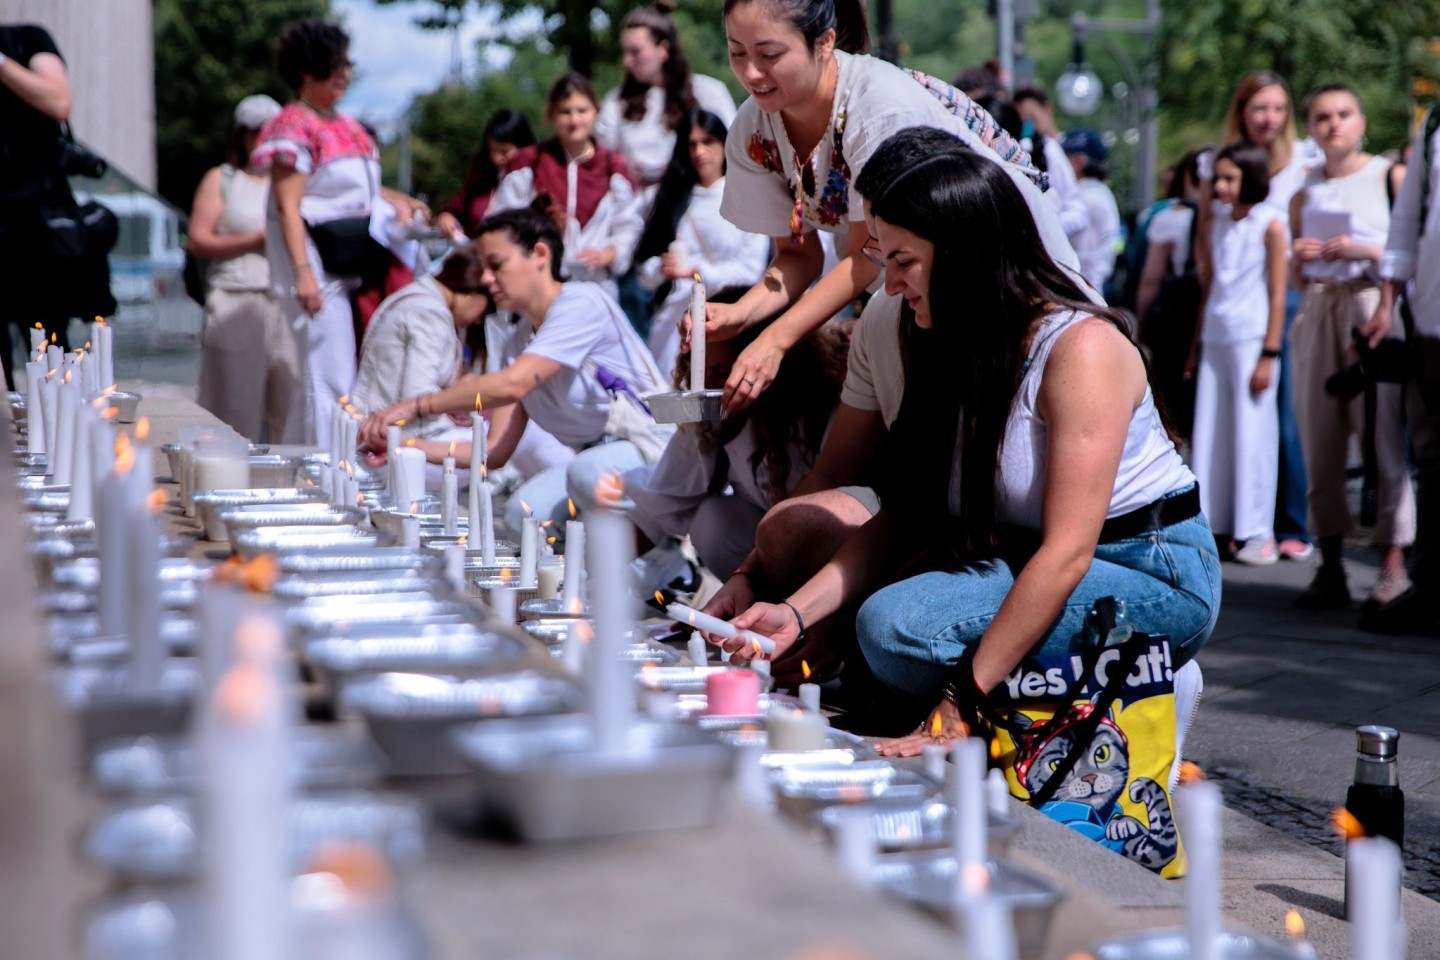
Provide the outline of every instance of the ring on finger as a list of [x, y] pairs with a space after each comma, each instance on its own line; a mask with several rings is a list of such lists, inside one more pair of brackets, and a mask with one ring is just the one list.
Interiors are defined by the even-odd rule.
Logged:
[[756, 384], [757, 380], [754, 378], [748, 378], [743, 381], [747, 384], [752, 387]]
[[948, 742], [948, 737], [942, 735], [938, 735], [933, 738], [934, 745], [945, 746]]

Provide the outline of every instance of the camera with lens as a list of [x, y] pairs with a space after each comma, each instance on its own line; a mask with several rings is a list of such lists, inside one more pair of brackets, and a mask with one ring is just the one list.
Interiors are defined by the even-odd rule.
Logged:
[[1388, 339], [1382, 341], [1379, 346], [1373, 348], [1357, 329], [1352, 335], [1359, 357], [1358, 361], [1332, 373], [1325, 381], [1326, 393], [1347, 402], [1357, 396], [1373, 383], [1403, 383], [1410, 379], [1413, 371], [1413, 360], [1403, 341]]
[[61, 172], [67, 176], [74, 176], [95, 179], [103, 177], [107, 171], [108, 165], [105, 159], [71, 139], [62, 139], [59, 146], [58, 165]]

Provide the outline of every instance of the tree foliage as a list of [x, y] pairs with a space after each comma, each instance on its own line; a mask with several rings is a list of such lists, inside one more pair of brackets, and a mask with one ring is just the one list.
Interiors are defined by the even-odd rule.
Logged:
[[224, 160], [236, 103], [248, 94], [265, 93], [284, 103], [290, 96], [274, 67], [276, 43], [284, 26], [292, 20], [329, 13], [329, 0], [154, 0], [157, 165], [159, 193], [182, 209], [189, 210], [195, 189], [206, 170]]

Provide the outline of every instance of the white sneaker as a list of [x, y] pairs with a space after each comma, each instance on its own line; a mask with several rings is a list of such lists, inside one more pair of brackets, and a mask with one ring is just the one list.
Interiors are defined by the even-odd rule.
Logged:
[[1234, 556], [1236, 561], [1244, 564], [1259, 566], [1271, 565], [1277, 562], [1279, 556], [1275, 539], [1271, 537], [1255, 537], [1247, 540]]

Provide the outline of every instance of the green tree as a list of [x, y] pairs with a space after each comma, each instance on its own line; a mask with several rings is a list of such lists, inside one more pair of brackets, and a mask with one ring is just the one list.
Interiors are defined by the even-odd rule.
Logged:
[[292, 95], [280, 79], [273, 63], [276, 43], [284, 26], [292, 20], [329, 13], [329, 0], [156, 0], [154, 12], [157, 163], [159, 193], [182, 209], [189, 209], [194, 191], [205, 171], [224, 160], [233, 121], [233, 107], [246, 95], [265, 92], [283, 103]]

